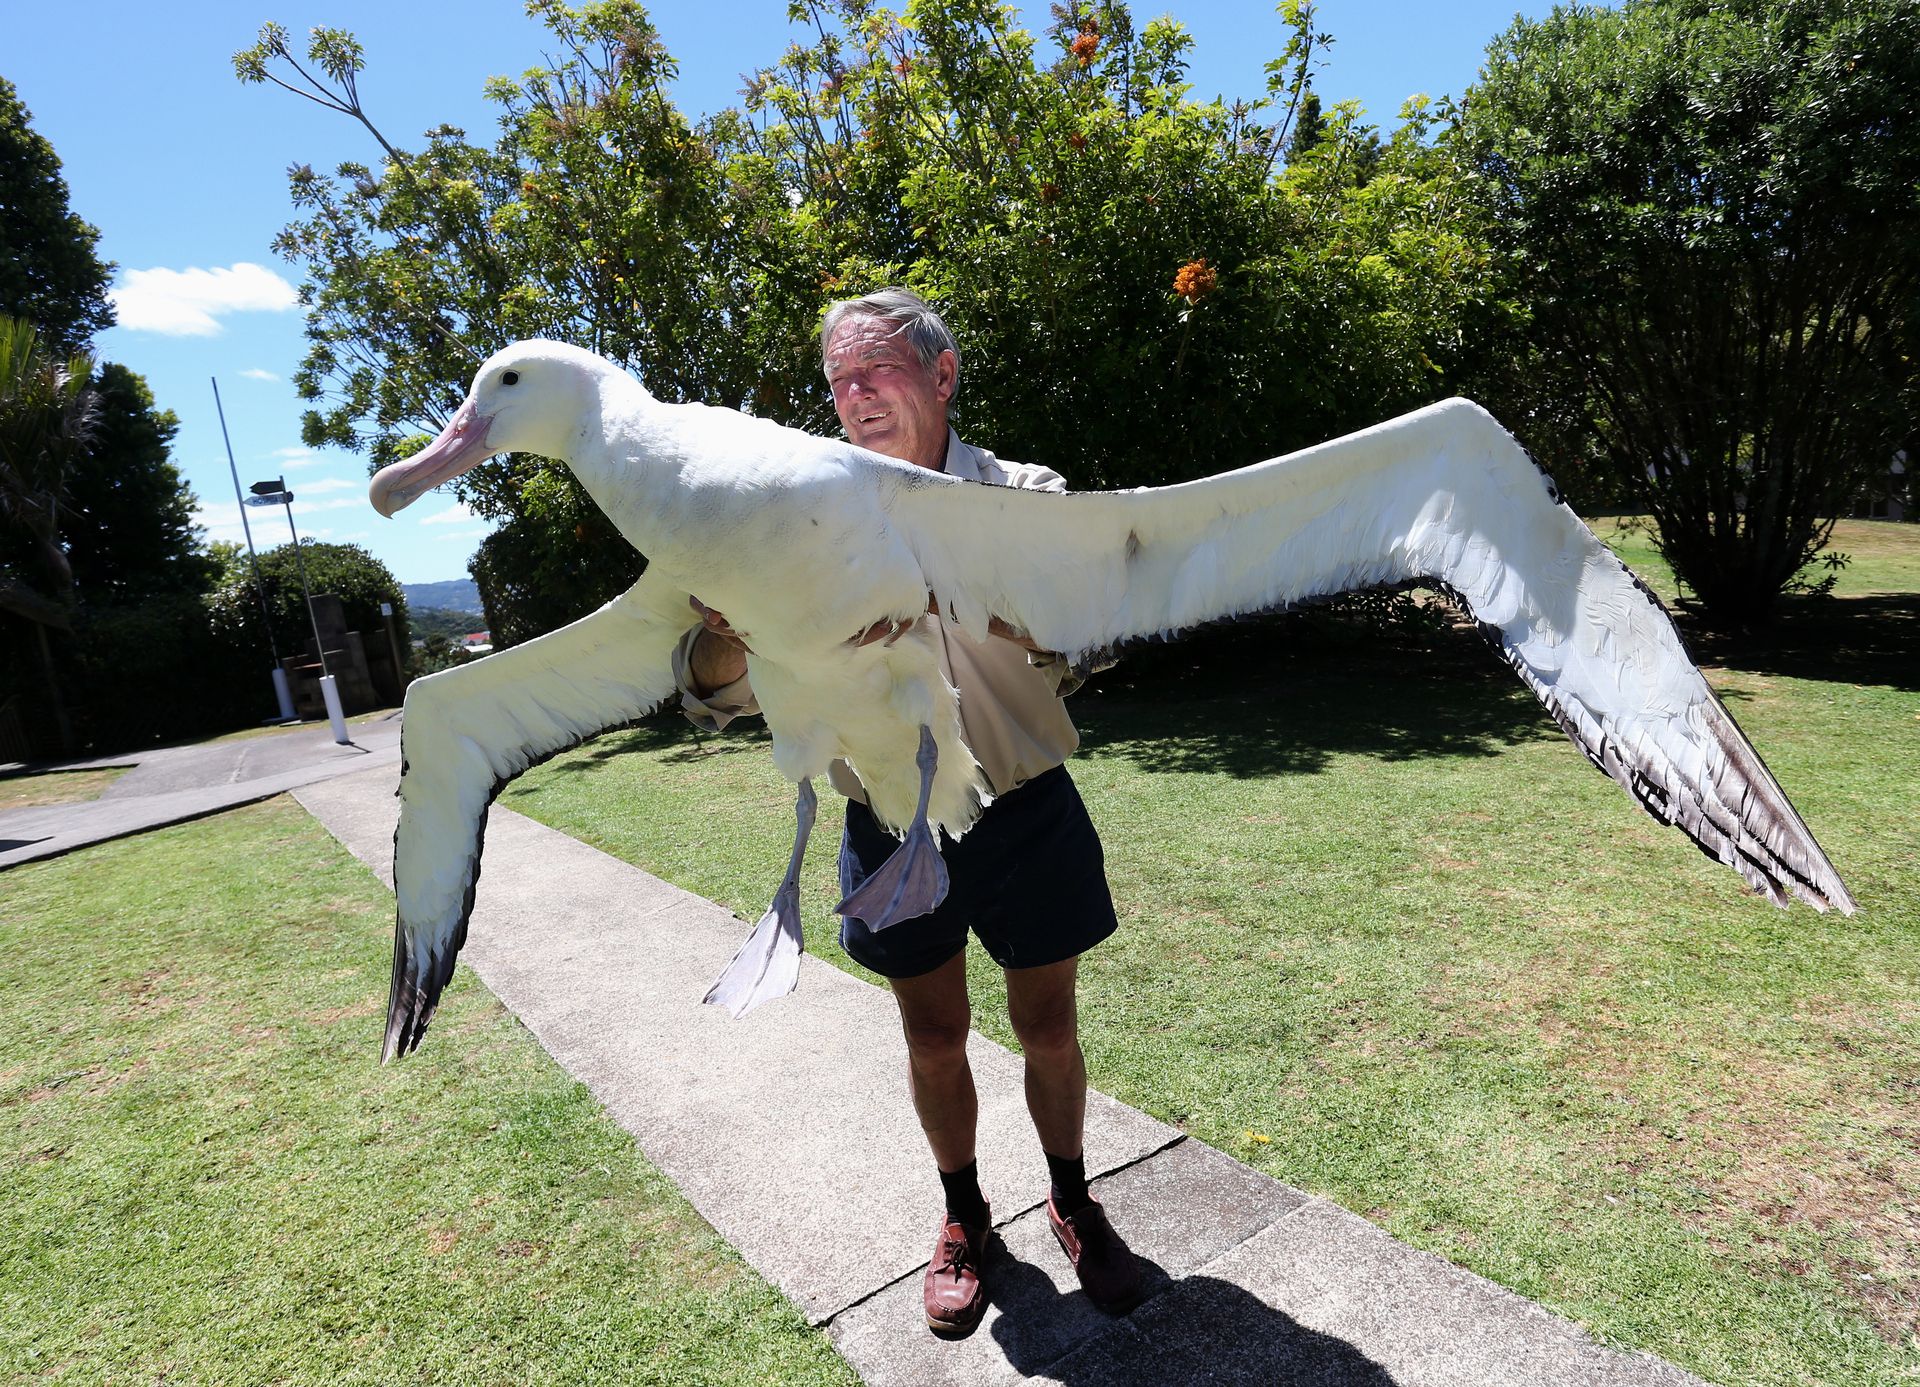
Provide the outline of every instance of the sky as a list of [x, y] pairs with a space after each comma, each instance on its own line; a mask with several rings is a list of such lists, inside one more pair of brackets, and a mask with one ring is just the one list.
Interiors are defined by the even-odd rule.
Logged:
[[[283, 476], [301, 538], [358, 543], [380, 558], [403, 584], [459, 578], [488, 525], [444, 494], [426, 498], [387, 521], [367, 504], [365, 459], [340, 449], [304, 449], [292, 377], [304, 353], [298, 267], [276, 259], [270, 242], [292, 216], [285, 170], [302, 162], [324, 171], [345, 160], [376, 164], [380, 150], [357, 123], [272, 87], [240, 85], [230, 63], [269, 19], [285, 25], [299, 49], [314, 25], [350, 29], [367, 52], [359, 92], [373, 120], [399, 148], [419, 148], [422, 131], [445, 122], [462, 126], [477, 143], [491, 136], [494, 115], [482, 92], [489, 76], [517, 75], [543, 60], [551, 36], [514, 0], [408, 3], [326, 0], [303, 12], [268, 0], [96, 1], [79, 22], [64, 6], [0, 0], [0, 65], [62, 161], [73, 210], [100, 230], [99, 255], [117, 266], [112, 287], [120, 324], [95, 339], [96, 356], [134, 369], [181, 422], [173, 456], [199, 501], [198, 519], [213, 540], [243, 538], [212, 382], [217, 381], [241, 485]], [[1519, 13], [1539, 18], [1550, 6], [1514, 0], [1321, 0], [1319, 26], [1336, 40], [1314, 81], [1325, 102], [1354, 98], [1386, 129], [1408, 95], [1460, 95], [1475, 80], [1487, 43]], [[791, 40], [784, 0], [658, 0], [648, 11], [681, 72], [674, 96], [690, 119], [735, 104], [743, 73], [773, 61]], [[1191, 77], [1196, 98], [1258, 96], [1286, 34], [1265, 0], [1140, 0], [1135, 22], [1171, 12], [1196, 38]], [[287, 541], [289, 512], [272, 508], [247, 511], [260, 549]], [[1042, 0], [1018, 7], [1031, 28], [1048, 22]]]

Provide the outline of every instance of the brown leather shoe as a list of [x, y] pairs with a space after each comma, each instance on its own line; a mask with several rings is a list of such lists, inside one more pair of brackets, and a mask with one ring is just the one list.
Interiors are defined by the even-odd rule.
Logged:
[[1139, 1301], [1141, 1276], [1137, 1259], [1107, 1220], [1103, 1206], [1096, 1201], [1069, 1217], [1062, 1217], [1049, 1196], [1046, 1209], [1051, 1228], [1075, 1270], [1087, 1296], [1098, 1308], [1111, 1313], [1124, 1312]]
[[980, 1275], [991, 1225], [975, 1229], [956, 1221], [943, 1221], [938, 1241], [924, 1278], [924, 1307], [928, 1328], [944, 1334], [965, 1335], [977, 1326], [987, 1306]]

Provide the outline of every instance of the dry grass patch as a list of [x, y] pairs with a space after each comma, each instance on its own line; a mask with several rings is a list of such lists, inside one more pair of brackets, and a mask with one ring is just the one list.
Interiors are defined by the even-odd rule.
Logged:
[[42, 806], [93, 801], [129, 770], [131, 765], [81, 770], [28, 773], [0, 778], [0, 812]]

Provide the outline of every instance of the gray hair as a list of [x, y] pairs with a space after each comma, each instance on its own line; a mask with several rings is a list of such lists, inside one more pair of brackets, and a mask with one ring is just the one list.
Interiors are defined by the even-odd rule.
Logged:
[[903, 287], [893, 286], [857, 298], [837, 301], [828, 308], [823, 319], [820, 334], [823, 370], [827, 344], [840, 325], [849, 318], [872, 318], [888, 325], [909, 344], [922, 365], [930, 370], [942, 352], [953, 352], [956, 364], [954, 392], [957, 396], [959, 380], [959, 354], [954, 337], [937, 311], [917, 294]]

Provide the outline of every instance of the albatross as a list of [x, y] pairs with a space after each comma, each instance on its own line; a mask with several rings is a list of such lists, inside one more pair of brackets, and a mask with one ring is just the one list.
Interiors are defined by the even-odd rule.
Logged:
[[1853, 898], [1781, 788], [1693, 663], [1660, 602], [1574, 515], [1520, 444], [1477, 404], [1456, 398], [1309, 449], [1202, 480], [1134, 491], [1054, 493], [965, 481], [724, 408], [660, 402], [621, 366], [566, 343], [527, 340], [487, 359], [446, 428], [423, 451], [372, 478], [371, 503], [386, 516], [499, 452], [525, 452], [563, 461], [649, 565], [629, 591], [575, 623], [472, 664], [415, 681], [406, 692], [394, 868], [397, 920], [384, 1060], [416, 1049], [453, 969], [472, 912], [487, 806], [513, 776], [583, 739], [650, 713], [674, 693], [673, 649], [698, 619], [690, 594], [721, 612], [750, 645], [747, 663], [781, 773], [798, 786], [796, 842], [774, 901], [706, 998], [739, 1015], [795, 986], [801, 942], [798, 877], [815, 811], [811, 781], [843, 757], [862, 780], [875, 816], [903, 840], [887, 866], [835, 909], [880, 928], [933, 909], [947, 889], [935, 829], [962, 835], [992, 794], [961, 733], [957, 698], [918, 619], [931, 608], [978, 642], [995, 619], [1075, 661], [1130, 641], [1371, 588], [1423, 582], [1450, 588], [1579, 749], [1657, 820], [1675, 827], [1773, 903], [1854, 912]]

